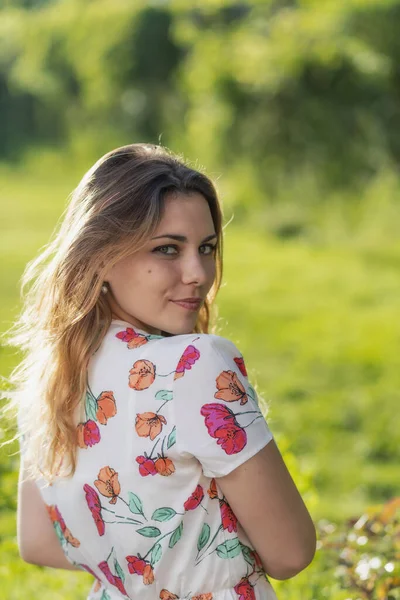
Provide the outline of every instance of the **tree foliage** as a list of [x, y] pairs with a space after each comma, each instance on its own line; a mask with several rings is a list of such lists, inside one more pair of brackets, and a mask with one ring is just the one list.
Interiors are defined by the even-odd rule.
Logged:
[[188, 3], [178, 0], [164, 2], [88, 0], [21, 1], [17, 3], [3, 2], [0, 8], [0, 157], [15, 158], [28, 146], [37, 144], [68, 145], [77, 135], [95, 139], [97, 155], [113, 141], [123, 143], [133, 140], [159, 141], [196, 158], [212, 169], [235, 170], [253, 182], [252, 194], [273, 197], [289, 177], [313, 180], [321, 199], [325, 189], [357, 187], [384, 168], [396, 169], [400, 156], [400, 142], [396, 132], [400, 124], [400, 79], [398, 69], [400, 46], [397, 25], [400, 14], [400, 0], [302, 0], [234, 1], [208, 0]]

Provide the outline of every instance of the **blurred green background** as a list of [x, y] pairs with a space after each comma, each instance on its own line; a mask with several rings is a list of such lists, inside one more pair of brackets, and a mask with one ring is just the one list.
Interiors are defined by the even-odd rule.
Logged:
[[[2, 212], [0, 243], [1, 284], [0, 325], [4, 333], [20, 310], [19, 281], [25, 266], [48, 241], [66, 205], [69, 194], [95, 160], [114, 147], [137, 141], [162, 143], [214, 178], [222, 201], [226, 221], [224, 283], [218, 298], [220, 334], [232, 339], [243, 352], [251, 379], [269, 406], [268, 419], [282, 453], [316, 523], [343, 523], [362, 514], [367, 506], [381, 504], [399, 495], [400, 433], [398, 413], [400, 402], [399, 238], [400, 82], [400, 0], [391, 0], [159, 1], [97, 0], [0, 0], [0, 192]], [[0, 575], [6, 600], [33, 598], [60, 600], [84, 598], [91, 580], [89, 576], [27, 565], [19, 559], [14, 535], [18, 460], [15, 445], [0, 450]], [[353, 600], [360, 598], [399, 598], [394, 595], [365, 595], [361, 586], [354, 593], [326, 580], [319, 558], [295, 579], [275, 584], [279, 598]], [[19, 357], [4, 344], [0, 347], [1, 375], [7, 378]]]

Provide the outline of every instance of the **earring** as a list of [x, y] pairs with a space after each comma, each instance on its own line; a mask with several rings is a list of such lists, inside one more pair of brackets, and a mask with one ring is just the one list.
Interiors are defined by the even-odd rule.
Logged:
[[108, 288], [106, 284], [104, 283], [101, 288], [101, 292], [104, 294], [106, 294], [108, 292]]

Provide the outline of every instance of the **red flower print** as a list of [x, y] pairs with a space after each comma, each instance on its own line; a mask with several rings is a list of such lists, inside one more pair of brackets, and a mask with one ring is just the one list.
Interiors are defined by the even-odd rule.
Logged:
[[237, 519], [230, 506], [225, 500], [219, 500], [223, 529], [230, 532], [237, 531]]
[[234, 588], [237, 594], [238, 594], [239, 600], [256, 600], [255, 594], [252, 586], [247, 577], [243, 577], [240, 581]]
[[161, 600], [174, 600], [178, 599], [178, 596], [176, 595], [164, 588], [165, 589], [162, 589], [159, 596]]
[[100, 432], [96, 422], [92, 420], [89, 420], [84, 423], [78, 424], [77, 429], [77, 442], [79, 446], [84, 449], [91, 447], [96, 444], [100, 442]]
[[143, 390], [149, 388], [154, 381], [155, 377], [155, 365], [151, 361], [145, 360], [139, 360], [134, 363], [133, 367], [130, 371], [129, 382], [129, 387], [136, 390]]
[[231, 402], [240, 400], [241, 405], [247, 403], [248, 399], [245, 389], [234, 371], [228, 370], [220, 373], [220, 374], [216, 379], [216, 383], [218, 390], [214, 395], [215, 398], [223, 400], [227, 402]]
[[111, 498], [109, 502], [111, 504], [115, 504], [118, 496], [120, 492], [120, 484], [118, 478], [118, 473], [113, 469], [108, 466], [101, 469], [98, 475], [98, 479], [94, 483], [100, 493], [104, 496]]
[[103, 391], [97, 401], [97, 409], [96, 416], [98, 420], [101, 424], [106, 425], [108, 419], [116, 415], [117, 411], [114, 396], [112, 391]]
[[135, 422], [135, 428], [138, 435], [142, 437], [149, 437], [153, 441], [160, 433], [162, 429], [163, 424], [166, 424], [167, 422], [164, 416], [151, 412], [146, 412], [141, 414], [137, 414]]
[[136, 458], [136, 462], [139, 463], [139, 471], [142, 476], [154, 475], [157, 474], [157, 469], [156, 469], [154, 460], [147, 458], [146, 457], [141, 455]]
[[243, 357], [235, 357], [234, 360], [240, 371], [243, 376], [247, 377], [247, 372], [245, 364]]
[[136, 556], [127, 556], [126, 559], [128, 563], [128, 569], [131, 574], [137, 574], [143, 576], [143, 583], [146, 585], [152, 584], [154, 581], [154, 574], [153, 569], [150, 563]]
[[212, 403], [204, 405], [199, 412], [205, 417], [205, 423], [208, 429], [209, 434], [213, 437], [215, 437], [215, 432], [222, 426], [232, 426], [234, 427], [239, 426], [235, 418], [235, 414], [227, 407], [218, 403]]
[[144, 569], [146, 565], [146, 561], [137, 557], [138, 556], [127, 556], [126, 559], [128, 563], [128, 569], [131, 574], [134, 574], [143, 575]]
[[190, 370], [193, 365], [200, 357], [200, 353], [198, 349], [192, 345], [188, 345], [184, 351], [179, 361], [175, 371], [174, 380], [179, 378], [184, 375], [185, 370]]
[[218, 493], [215, 479], [211, 479], [209, 490], [208, 488], [207, 492], [208, 494], [211, 499], [214, 499], [218, 497]]
[[188, 500], [185, 501], [184, 506], [185, 511], [192, 510], [198, 507], [204, 497], [204, 492], [202, 486], [198, 484], [195, 490], [188, 499]]
[[127, 343], [128, 348], [132, 349], [138, 347], [139, 347], [148, 342], [147, 337], [137, 332], [132, 328], [127, 327], [125, 331], [119, 332], [116, 335], [116, 337]]
[[103, 560], [98, 566], [103, 573], [106, 577], [108, 582], [115, 586], [120, 592], [126, 596], [128, 596], [121, 578], [114, 575], [111, 572], [107, 562]]
[[234, 413], [226, 406], [216, 403], [203, 405], [200, 411], [205, 418], [205, 422], [210, 436], [214, 437], [228, 455], [234, 454], [240, 452], [245, 446], [247, 442], [247, 434], [236, 421]]
[[101, 516], [101, 505], [99, 497], [96, 491], [92, 487], [87, 484], [85, 484], [83, 488], [85, 492], [86, 501], [96, 525], [98, 532], [100, 536], [104, 535], [105, 529], [105, 525], [103, 520]]
[[217, 439], [217, 443], [223, 448], [226, 454], [230, 455], [235, 454], [241, 451], [245, 446], [247, 442], [247, 435], [244, 429], [237, 427], [227, 427], [220, 427], [216, 432], [214, 437]]
[[157, 471], [160, 475], [164, 476], [168, 476], [175, 472], [175, 467], [171, 459], [164, 457], [160, 457], [158, 458], [157, 458], [154, 464]]

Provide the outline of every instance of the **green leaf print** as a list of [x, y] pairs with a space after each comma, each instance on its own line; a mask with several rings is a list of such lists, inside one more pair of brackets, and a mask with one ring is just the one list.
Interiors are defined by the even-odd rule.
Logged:
[[176, 427], [175, 425], [173, 429], [170, 433], [168, 437], [167, 443], [167, 447], [168, 449], [173, 445], [175, 444], [176, 440]]
[[210, 528], [208, 524], [204, 522], [202, 529], [202, 530], [198, 539], [197, 546], [198, 550], [201, 551], [208, 541], [210, 537]]
[[67, 543], [61, 528], [60, 524], [57, 522], [53, 522], [53, 525], [58, 538], [61, 545], [63, 546]]
[[87, 390], [86, 395], [86, 402], [85, 407], [87, 420], [91, 419], [89, 420], [97, 421], [97, 419], [96, 415], [98, 406], [97, 405], [97, 401]]
[[104, 590], [100, 599], [101, 600], [111, 600], [111, 599], [107, 591], [105, 590]]
[[114, 566], [117, 576], [121, 578], [122, 582], [125, 582], [125, 575], [117, 559], [115, 559], [114, 562]]
[[181, 522], [179, 526], [175, 529], [170, 538], [169, 544], [169, 548], [173, 548], [177, 542], [178, 542], [182, 535], [183, 527], [183, 522]]
[[240, 554], [241, 550], [240, 542], [238, 538], [227, 540], [216, 548], [217, 555], [221, 558], [227, 559], [228, 558], [233, 558]]
[[252, 393], [250, 394], [249, 394], [252, 400], [258, 405], [259, 405], [258, 398], [256, 392], [254, 388], [251, 384], [248, 384], [249, 390]]
[[150, 564], [153, 566], [161, 559], [162, 553], [162, 549], [161, 544], [157, 543], [154, 547], [151, 554], [150, 560]]
[[155, 394], [155, 398], [158, 400], [160, 400], [166, 402], [172, 400], [173, 396], [173, 392], [169, 390], [160, 390]]
[[255, 563], [255, 560], [251, 550], [247, 545], [241, 544], [241, 549], [243, 556], [245, 560], [249, 565], [253, 567]]
[[169, 507], [162, 507], [155, 510], [152, 516], [152, 519], [158, 521], [164, 522], [169, 520], [173, 518], [176, 514], [175, 510]]
[[146, 537], [156, 537], [160, 535], [161, 535], [161, 531], [156, 527], [147, 526], [137, 530], [135, 531]]
[[132, 492], [128, 492], [129, 504], [129, 508], [132, 513], [136, 514], [140, 514], [144, 516], [143, 510], [143, 506], [142, 502], [138, 496]]

